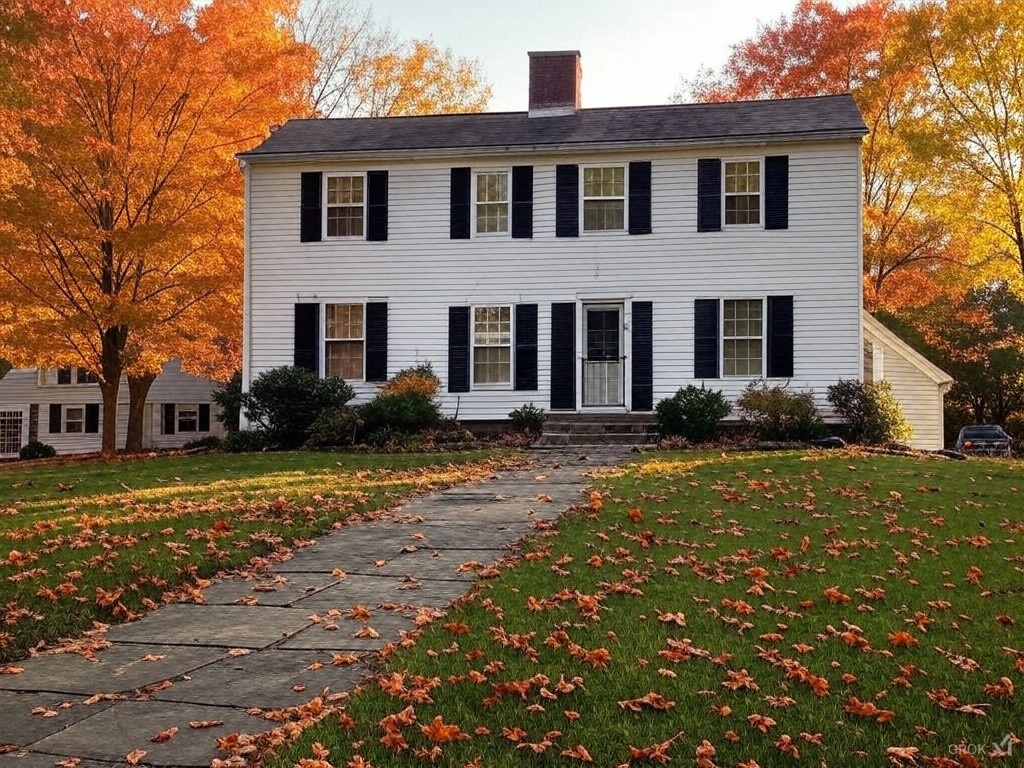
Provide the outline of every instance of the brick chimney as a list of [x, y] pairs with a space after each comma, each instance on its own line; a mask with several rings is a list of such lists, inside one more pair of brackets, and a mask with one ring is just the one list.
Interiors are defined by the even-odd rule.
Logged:
[[541, 51], [528, 53], [530, 61], [529, 82], [529, 117], [543, 117], [575, 114], [581, 107], [580, 87], [582, 74], [580, 52], [576, 51]]

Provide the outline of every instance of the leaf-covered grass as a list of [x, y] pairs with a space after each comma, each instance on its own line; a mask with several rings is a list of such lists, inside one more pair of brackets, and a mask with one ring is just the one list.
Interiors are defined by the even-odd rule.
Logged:
[[100, 622], [120, 621], [164, 601], [201, 599], [193, 589], [219, 570], [260, 563], [259, 558], [325, 531], [350, 516], [386, 508], [410, 493], [485, 477], [510, 454], [470, 453], [450, 454], [373, 455], [318, 453], [216, 454], [129, 460], [68, 462], [0, 468], [0, 662], [22, 658], [35, 644], [78, 635]]
[[318, 757], [338, 766], [439, 764], [449, 766], [568, 766], [592, 759], [596, 766], [670, 764], [707, 766], [852, 765], [972, 765], [989, 763], [994, 741], [1010, 747], [1024, 723], [1024, 509], [1022, 463], [986, 460], [951, 462], [848, 453], [658, 459], [596, 482], [590, 501], [526, 544], [524, 558], [424, 632], [415, 646], [401, 651], [338, 712], [313, 727], [269, 760], [276, 767]]

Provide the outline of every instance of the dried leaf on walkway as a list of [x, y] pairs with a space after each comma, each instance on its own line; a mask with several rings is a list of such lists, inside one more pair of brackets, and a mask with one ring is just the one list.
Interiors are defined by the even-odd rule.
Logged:
[[174, 726], [158, 733], [151, 738], [150, 741], [156, 743], [164, 743], [170, 740], [179, 732], [179, 727]]

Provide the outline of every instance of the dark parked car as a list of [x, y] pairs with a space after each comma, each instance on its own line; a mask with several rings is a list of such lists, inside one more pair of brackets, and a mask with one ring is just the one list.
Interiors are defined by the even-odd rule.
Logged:
[[1012, 439], [999, 425], [974, 425], [962, 427], [956, 442], [956, 449], [966, 454], [985, 455], [1011, 456]]

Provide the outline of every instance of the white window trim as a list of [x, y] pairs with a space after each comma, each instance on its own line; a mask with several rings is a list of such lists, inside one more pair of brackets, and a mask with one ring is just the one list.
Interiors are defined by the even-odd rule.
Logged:
[[23, 409], [6, 407], [8, 408], [0, 408], [0, 417], [5, 418], [18, 418], [20, 422], [20, 432], [18, 436], [18, 449], [12, 452], [4, 453], [0, 445], [0, 456], [17, 456], [19, 451], [25, 445], [28, 431], [29, 414]]
[[[510, 239], [512, 226], [512, 186], [511, 169], [507, 167], [491, 168], [482, 167], [478, 168], [473, 167], [471, 171], [471, 189], [470, 193], [471, 199], [471, 237], [475, 237], [494, 239]], [[508, 228], [503, 232], [477, 232], [477, 208], [480, 204], [477, 200], [477, 178], [479, 174], [502, 174], [506, 174], [508, 191], [506, 204], [508, 208]]]
[[65, 385], [59, 382], [59, 367], [52, 369], [54, 378], [54, 385], [62, 388], [73, 387], [91, 387], [98, 386], [98, 381], [94, 382], [78, 382], [79, 371], [81, 370], [79, 366], [61, 366], [69, 369], [71, 373], [71, 381]]
[[[489, 390], [510, 391], [514, 389], [515, 375], [515, 303], [492, 302], [476, 304], [470, 307], [470, 362], [469, 360], [471, 390], [485, 391]], [[475, 342], [475, 309], [493, 308], [491, 307], [509, 308], [510, 327], [509, 345], [509, 381], [500, 383], [475, 383], [475, 362], [477, 344]], [[497, 348], [506, 345], [478, 345]]]
[[[592, 163], [579, 166], [579, 207], [578, 212], [579, 230], [580, 236], [604, 236], [617, 233], [628, 233], [629, 225], [629, 182], [628, 163]], [[622, 168], [624, 181], [623, 208], [623, 227], [619, 229], [611, 229], [589, 230], [585, 229], [585, 203], [588, 199], [593, 200], [618, 200], [618, 197], [597, 197], [585, 198], [584, 193], [585, 186], [584, 181], [586, 168]]]
[[[731, 379], [747, 379], [752, 380], [767, 379], [767, 361], [766, 357], [767, 337], [767, 296], [740, 296], [733, 295], [719, 299], [719, 365], [722, 378]], [[726, 374], [724, 350], [725, 342], [725, 327], [724, 306], [727, 301], [760, 301], [762, 310], [761, 347], [761, 374], [757, 375], [739, 374]], [[755, 337], [746, 337], [734, 336], [729, 340], [744, 339], [751, 340]]]
[[[199, 403], [175, 403], [175, 410], [176, 432], [179, 434], [203, 434], [199, 427], [200, 420], [199, 415]], [[181, 429], [182, 411], [186, 409], [191, 410], [195, 412], [195, 422], [196, 426], [195, 430], [185, 430]]]
[[[721, 192], [720, 197], [722, 230], [735, 229], [739, 230], [764, 229], [765, 213], [765, 196], [764, 192], [765, 182], [765, 165], [763, 156], [757, 157], [738, 157], [722, 158], [721, 163]], [[759, 222], [755, 224], [726, 224], [726, 163], [759, 162], [759, 188], [758, 192], [759, 202]], [[728, 193], [732, 196], [740, 193]], [[742, 194], [751, 194], [747, 192]]]
[[[85, 428], [86, 416], [86, 407], [83, 403], [82, 405], [73, 404], [71, 405], [63, 405], [62, 418], [61, 424], [62, 428], [61, 434], [82, 435], [86, 434]], [[76, 409], [81, 410], [81, 429], [76, 431], [70, 431], [68, 428], [69, 410]]]
[[[328, 172], [323, 174], [322, 201], [322, 235], [324, 241], [357, 241], [366, 239], [368, 222], [367, 177], [366, 172]], [[329, 208], [342, 206], [328, 204], [328, 187], [330, 178], [361, 178], [363, 185], [363, 200], [362, 204], [363, 214], [363, 235], [328, 235], [327, 225]]]
[[[323, 301], [320, 306], [320, 326], [321, 330], [320, 337], [320, 369], [319, 373], [321, 378], [327, 378], [327, 345], [329, 341], [361, 341], [363, 346], [361, 375], [359, 379], [345, 379], [346, 383], [357, 382], [361, 383], [366, 381], [366, 307], [367, 301], [363, 299], [357, 300], [338, 300]], [[362, 310], [362, 324], [363, 332], [362, 337], [346, 339], [333, 337], [329, 339], [326, 335], [327, 328], [326, 323], [326, 309], [327, 305], [345, 305], [360, 306]]]

